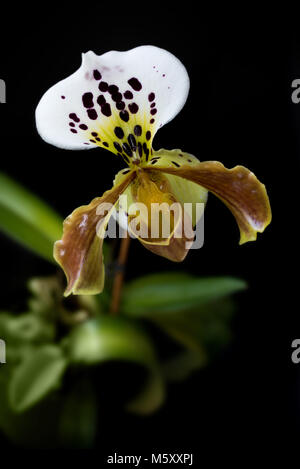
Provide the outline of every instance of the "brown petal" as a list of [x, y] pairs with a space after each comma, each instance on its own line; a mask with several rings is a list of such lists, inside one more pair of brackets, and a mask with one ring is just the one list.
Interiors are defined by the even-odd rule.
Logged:
[[121, 182], [110, 190], [105, 192], [102, 197], [97, 197], [88, 205], [77, 208], [64, 222], [63, 238], [54, 244], [54, 257], [63, 269], [67, 277], [68, 285], [64, 296], [71, 294], [94, 294], [99, 293], [103, 290], [104, 282], [104, 268], [102, 251], [103, 239], [99, 234], [104, 231], [111, 215], [112, 209], [106, 213], [100, 214], [95, 213], [100, 204], [108, 203], [114, 205], [119, 196], [128, 185], [133, 178], [133, 174], [129, 173]]
[[271, 220], [271, 209], [267, 193], [265, 187], [256, 177], [253, 173], [243, 166], [237, 166], [231, 169], [225, 168], [222, 163], [215, 161], [209, 161], [191, 165], [184, 164], [179, 167], [161, 166], [152, 169], [179, 176], [199, 184], [213, 193], [224, 202], [234, 215], [240, 230], [240, 244], [257, 239], [257, 232], [263, 232]]

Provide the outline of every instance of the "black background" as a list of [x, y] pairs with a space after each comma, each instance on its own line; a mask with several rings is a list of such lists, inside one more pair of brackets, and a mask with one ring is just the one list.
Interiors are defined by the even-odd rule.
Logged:
[[[205, 242], [202, 250], [190, 252], [183, 264], [173, 264], [148, 252], [137, 242], [132, 243], [128, 277], [159, 270], [181, 269], [200, 275], [235, 275], [248, 280], [249, 290], [239, 297], [240, 308], [233, 322], [234, 341], [210, 366], [183, 385], [171, 388], [167, 405], [154, 416], [141, 420], [113, 413], [103, 432], [103, 444], [96, 449], [102, 457], [115, 450], [128, 454], [150, 453], [154, 451], [195, 452], [199, 464], [204, 452], [217, 453], [221, 444], [226, 443], [225, 457], [235, 454], [242, 442], [252, 452], [263, 446], [267, 454], [277, 454], [284, 437], [297, 437], [300, 413], [298, 380], [300, 367], [291, 362], [291, 341], [300, 336], [298, 297], [298, 232], [297, 228], [300, 144], [300, 106], [291, 102], [291, 81], [300, 77], [300, 36], [292, 23], [251, 20], [243, 14], [238, 20], [201, 20], [200, 16], [178, 10], [163, 16], [152, 10], [138, 14], [128, 4], [123, 12], [112, 4], [100, 7], [91, 4], [88, 11], [74, 15], [75, 5], [70, 4], [67, 13], [59, 9], [49, 14], [46, 10], [33, 17], [29, 11], [11, 17], [9, 31], [1, 34], [0, 77], [7, 83], [7, 104], [0, 105], [1, 168], [43, 198], [64, 216], [110, 187], [115, 173], [122, 168], [123, 162], [105, 150], [82, 152], [66, 151], [50, 146], [41, 140], [35, 129], [34, 112], [39, 99], [50, 86], [74, 72], [81, 65], [80, 53], [92, 49], [97, 55], [113, 49], [126, 50], [148, 43], [164, 48], [176, 55], [186, 65], [191, 81], [191, 89], [186, 105], [178, 116], [159, 131], [154, 140], [154, 148], [180, 148], [195, 155], [201, 160], [219, 160], [229, 167], [241, 164], [251, 169], [267, 187], [273, 211], [273, 222], [256, 242], [238, 246], [238, 229], [230, 212], [211, 195], [205, 213]], [[21, 309], [25, 295], [24, 280], [31, 276], [51, 272], [53, 268], [1, 235], [1, 308]]]

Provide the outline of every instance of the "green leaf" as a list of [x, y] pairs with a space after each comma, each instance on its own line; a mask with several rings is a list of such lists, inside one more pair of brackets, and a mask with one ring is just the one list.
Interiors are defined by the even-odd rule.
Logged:
[[53, 340], [55, 335], [55, 325], [34, 314], [28, 313], [17, 315], [16, 316], [10, 313], [0, 313], [0, 337], [6, 340], [9, 346], [14, 346], [31, 342], [32, 343], [36, 343], [49, 342]]
[[31, 312], [36, 313], [55, 321], [59, 315], [63, 298], [63, 285], [59, 276], [48, 276], [46, 277], [36, 277], [32, 278], [28, 281], [27, 286], [31, 294], [28, 301], [28, 307]]
[[154, 274], [145, 276], [132, 281], [124, 287], [122, 299], [122, 312], [130, 316], [146, 317], [155, 312], [172, 313], [187, 310], [200, 305], [232, 294], [246, 288], [246, 282], [240, 279], [229, 277], [197, 277], [182, 273], [165, 273], [161, 274]]
[[49, 261], [54, 262], [53, 255], [53, 243], [61, 237], [62, 231], [62, 219], [44, 202], [4, 174], [0, 172], [0, 229], [17, 241]]
[[58, 387], [67, 365], [67, 361], [60, 347], [53, 345], [43, 345], [45, 346], [36, 347], [32, 352], [27, 354], [24, 359], [15, 369], [9, 384], [8, 393], [10, 405], [15, 412], [22, 412], [35, 404], [42, 399], [52, 390]]
[[66, 448], [86, 449], [91, 447], [94, 441], [96, 434], [98, 418], [97, 417], [98, 410], [97, 397], [93, 388], [90, 382], [86, 380], [83, 380], [78, 383], [77, 382], [72, 390], [66, 397], [62, 409], [59, 428], [59, 439], [63, 447]]
[[161, 406], [165, 399], [165, 385], [161, 371], [158, 367], [152, 368], [152, 373], [148, 375], [148, 378], [142, 390], [138, 396], [126, 405], [126, 409], [130, 412], [141, 415], [146, 415], [150, 414], [156, 410]]
[[57, 448], [57, 422], [61, 412], [61, 401], [58, 395], [51, 395], [51, 398], [42, 400], [41, 402], [22, 413], [15, 413], [11, 407], [8, 398], [8, 388], [13, 368], [10, 363], [0, 368], [0, 430], [16, 445], [30, 449], [37, 448], [44, 449]]
[[67, 325], [73, 325], [77, 323], [82, 322], [91, 316], [96, 316], [101, 312], [99, 303], [95, 295], [79, 295], [65, 299], [63, 295], [63, 285], [58, 276], [31, 278], [28, 283], [28, 287], [32, 295], [28, 301], [29, 310], [42, 318], [54, 327], [55, 323], [62, 321]]
[[169, 359], [163, 364], [163, 371], [165, 376], [168, 381], [182, 381], [186, 379], [195, 371], [203, 367], [207, 363], [207, 359], [206, 355], [204, 351], [195, 352], [192, 350], [185, 350], [176, 356]]
[[107, 316], [102, 316], [97, 318], [89, 320], [84, 323], [74, 327], [69, 336], [65, 341], [66, 351], [71, 361], [77, 363], [93, 364], [102, 362], [106, 360], [125, 360], [148, 365], [155, 361], [155, 355], [153, 347], [147, 336], [141, 328], [133, 322], [124, 318], [118, 318]]
[[152, 343], [141, 327], [131, 320], [120, 317], [102, 316], [88, 321], [83, 324], [76, 326], [65, 340], [66, 353], [67, 353], [71, 362], [87, 364], [94, 364], [112, 360], [132, 362], [144, 366], [148, 372], [148, 377], [143, 390], [139, 396], [129, 404], [129, 410], [133, 412], [142, 413], [148, 413], [152, 412], [162, 404], [165, 395], [164, 382], [160, 374], [159, 368], [155, 352]]
[[198, 353], [205, 353], [212, 356], [228, 343], [231, 337], [230, 326], [229, 322], [235, 307], [235, 304], [229, 296], [225, 298], [198, 306], [197, 309], [183, 312], [177, 312], [173, 314], [153, 313], [149, 318], [176, 341], [185, 347]]

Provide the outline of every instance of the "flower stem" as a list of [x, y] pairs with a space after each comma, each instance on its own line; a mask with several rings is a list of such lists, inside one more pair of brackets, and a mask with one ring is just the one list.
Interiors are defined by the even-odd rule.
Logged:
[[125, 265], [127, 260], [130, 242], [130, 237], [127, 232], [126, 238], [122, 238], [119, 253], [117, 264], [117, 271], [114, 278], [112, 290], [112, 296], [110, 308], [111, 315], [115, 315], [118, 313], [119, 309], [120, 302], [122, 289], [124, 278]]

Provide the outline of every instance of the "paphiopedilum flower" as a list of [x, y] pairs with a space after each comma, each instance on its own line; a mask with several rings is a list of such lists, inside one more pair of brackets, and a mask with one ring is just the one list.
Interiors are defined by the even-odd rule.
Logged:
[[[152, 144], [155, 133], [181, 110], [188, 96], [189, 78], [186, 69], [177, 58], [165, 50], [151, 46], [141, 46], [126, 52], [112, 51], [99, 56], [90, 51], [82, 55], [82, 66], [73, 74], [50, 88], [41, 99], [36, 110], [37, 129], [44, 140], [58, 147], [73, 150], [83, 150], [102, 147], [120, 156], [129, 166], [117, 174], [113, 187], [88, 205], [77, 208], [65, 221], [62, 239], [56, 242], [54, 249], [54, 257], [64, 270], [68, 281], [66, 294], [94, 294], [102, 291], [104, 282], [104, 268], [102, 252], [103, 234], [113, 209], [99, 214], [97, 208], [103, 203], [118, 204], [120, 194], [126, 194], [130, 201], [144, 203], [147, 207], [154, 203], [166, 202], [169, 207], [173, 202], [193, 204], [206, 201], [208, 190], [217, 196], [232, 211], [240, 231], [240, 244], [257, 239], [257, 232], [262, 232], [272, 219], [268, 197], [264, 185], [258, 181], [254, 174], [243, 166], [236, 166], [231, 169], [225, 168], [222, 163], [215, 161], [200, 162], [195, 156], [178, 150], [154, 150]], [[173, 219], [173, 225], [169, 237], [139, 237], [140, 241], [153, 252], [174, 261], [182, 261], [187, 254], [190, 244], [187, 236], [178, 237], [174, 236], [177, 222]], [[105, 154], [100, 154], [94, 161], [95, 167], [101, 168], [100, 158], [105, 158]], [[191, 212], [192, 225], [197, 222], [197, 217]], [[151, 219], [144, 220], [150, 231]]]

